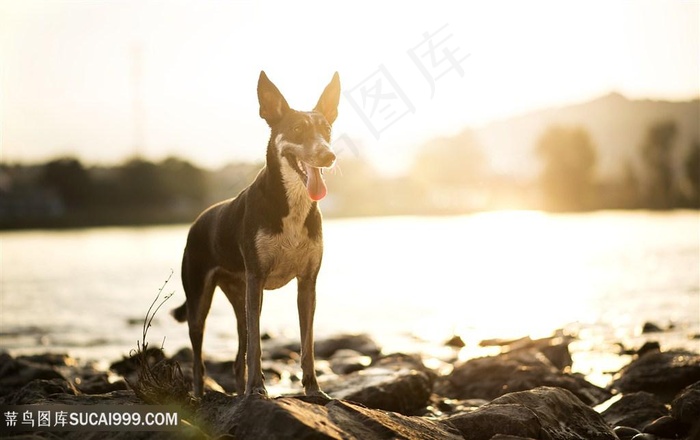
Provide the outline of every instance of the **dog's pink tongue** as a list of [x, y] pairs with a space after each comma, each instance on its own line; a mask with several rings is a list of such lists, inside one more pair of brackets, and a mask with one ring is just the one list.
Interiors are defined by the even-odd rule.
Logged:
[[321, 174], [321, 169], [309, 166], [305, 164], [306, 172], [308, 177], [307, 180], [307, 189], [309, 196], [312, 200], [317, 201], [323, 199], [327, 193], [327, 189], [325, 183]]

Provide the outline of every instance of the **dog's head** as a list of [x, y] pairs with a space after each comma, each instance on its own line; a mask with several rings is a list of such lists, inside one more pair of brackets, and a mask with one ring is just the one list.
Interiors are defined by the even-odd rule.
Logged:
[[305, 186], [311, 200], [321, 200], [326, 194], [327, 190], [322, 175], [323, 168], [332, 167], [336, 158], [330, 146], [331, 126], [336, 119], [340, 93], [340, 83], [337, 71], [319, 99], [313, 111], [304, 112], [291, 109], [283, 96], [276, 87], [268, 78], [265, 73], [261, 71], [257, 88], [260, 108], [260, 115], [268, 124], [272, 131], [271, 141], [281, 165], [290, 167], [296, 174], [300, 182]]

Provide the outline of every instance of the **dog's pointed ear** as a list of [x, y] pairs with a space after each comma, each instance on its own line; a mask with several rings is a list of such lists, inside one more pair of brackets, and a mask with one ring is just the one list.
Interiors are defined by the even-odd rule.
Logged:
[[261, 118], [265, 119], [270, 127], [280, 121], [284, 115], [290, 108], [287, 102], [276, 86], [270, 81], [264, 71], [261, 71], [258, 83], [257, 90], [260, 108], [259, 113]]
[[329, 124], [333, 124], [338, 114], [337, 108], [339, 103], [340, 93], [340, 84], [339, 75], [336, 71], [331, 81], [328, 85], [327, 85], [314, 109], [314, 110], [323, 114]]

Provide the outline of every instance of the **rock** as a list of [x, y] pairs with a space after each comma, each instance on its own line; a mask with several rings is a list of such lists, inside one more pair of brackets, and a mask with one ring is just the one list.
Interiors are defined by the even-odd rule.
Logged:
[[41, 354], [20, 356], [18, 356], [16, 360], [29, 362], [33, 364], [38, 364], [54, 366], [62, 366], [75, 365], [76, 361], [66, 354], [60, 353], [45, 353]]
[[337, 351], [343, 349], [349, 349], [374, 358], [380, 354], [381, 350], [374, 340], [368, 335], [364, 334], [358, 335], [341, 335], [316, 341], [315, 346], [315, 354], [318, 359], [328, 359]]
[[563, 370], [568, 367], [572, 367], [573, 361], [570, 352], [568, 348], [569, 343], [562, 343], [560, 344], [552, 345], [544, 347], [540, 350], [543, 355], [559, 370]]
[[300, 358], [300, 347], [298, 343], [283, 343], [277, 340], [273, 340], [263, 345], [263, 352], [262, 356], [264, 360], [283, 361], [293, 360], [298, 361]]
[[611, 405], [601, 414], [608, 424], [615, 426], [625, 426], [634, 428], [640, 431], [647, 425], [658, 418], [669, 414], [665, 405], [652, 394], [645, 392], [637, 392], [624, 395], [616, 402]]
[[480, 399], [459, 400], [449, 399], [439, 396], [436, 394], [431, 394], [430, 403], [425, 409], [425, 410], [417, 414], [418, 415], [436, 418], [445, 418], [467, 412], [471, 411], [488, 403], [488, 401]]
[[[27, 359], [15, 359], [7, 353], [0, 353], [0, 395], [5, 395], [21, 388], [31, 382], [38, 379], [47, 380], [57, 379], [65, 381], [65, 377], [50, 364], [33, 362]], [[43, 357], [42, 360], [47, 360]]]
[[689, 426], [670, 416], [664, 416], [655, 420], [643, 428], [643, 432], [653, 434], [659, 437], [668, 438], [680, 438], [685, 436], [689, 430]]
[[141, 361], [142, 356], [144, 356], [149, 365], [153, 365], [160, 361], [164, 360], [165, 356], [162, 350], [155, 348], [148, 348], [145, 353], [137, 353], [123, 359], [115, 362], [110, 365], [111, 370], [125, 377], [133, 374], [137, 372]]
[[335, 398], [357, 402], [371, 408], [397, 412], [403, 414], [412, 415], [427, 406], [433, 387], [435, 376], [424, 367], [419, 358], [397, 354], [380, 359], [367, 368], [332, 380], [320, 378], [320, 384], [323, 390]]
[[532, 390], [507, 394], [496, 399], [484, 406], [512, 404], [522, 406], [532, 411], [540, 421], [542, 434], [538, 438], [553, 440], [618, 440], [618, 439], [601, 415], [586, 405], [572, 393], [566, 389], [547, 387], [541, 387]]
[[[234, 367], [233, 369], [234, 361], [224, 361], [222, 362], [205, 360], [205, 371], [206, 375], [219, 385], [224, 390], [227, 392], [232, 393], [236, 391], [235, 384]], [[190, 380], [191, 375], [187, 375], [188, 381]]]
[[462, 348], [466, 346], [466, 345], [462, 338], [458, 335], [454, 335], [453, 337], [446, 341], [444, 345], [451, 347], [458, 348]]
[[639, 355], [637, 356], [642, 356], [647, 353], [653, 351], [660, 351], [660, 345], [658, 341], [646, 341], [638, 350], [637, 349], [635, 354]]
[[510, 392], [527, 390], [542, 386], [550, 386], [568, 389], [587, 404], [592, 405], [605, 401], [610, 397], [610, 393], [588, 382], [580, 375], [560, 372], [540, 351], [523, 351], [519, 350], [496, 356], [472, 359], [456, 367], [450, 375], [445, 378], [441, 378], [436, 386], [436, 392], [450, 398], [463, 399], [478, 398], [490, 400]]
[[228, 433], [233, 427], [233, 416], [236, 411], [240, 411], [239, 407], [245, 396], [237, 395], [230, 395], [223, 393], [214, 391], [210, 391], [205, 393], [199, 401], [191, 420], [196, 426], [207, 427], [207, 434], [215, 438]]
[[[354, 335], [352, 334], [343, 334], [323, 339], [316, 340], [314, 346], [314, 351], [316, 359], [329, 359], [333, 354], [339, 350], [346, 349], [353, 350], [371, 358], [375, 358], [381, 353], [381, 349], [377, 344], [369, 335], [365, 334]], [[272, 344], [266, 344], [263, 348], [263, 357], [267, 356], [271, 359], [281, 359], [284, 354], [293, 359], [298, 359], [300, 351], [300, 345], [298, 341], [284, 343], [279, 341], [272, 341]]]
[[380, 367], [396, 369], [412, 369], [432, 374], [435, 374], [424, 365], [420, 355], [414, 354], [394, 353], [392, 354], [386, 355], [376, 359], [371, 365], [373, 367]]
[[630, 427], [624, 426], [617, 426], [613, 428], [613, 432], [617, 435], [620, 440], [630, 440], [637, 435], [641, 433], [639, 430]]
[[645, 391], [655, 394], [665, 401], [669, 401], [683, 388], [700, 380], [700, 355], [686, 351], [677, 350], [664, 352], [652, 351], [645, 354], [634, 360], [620, 371], [613, 383], [612, 387], [624, 393], [640, 391]]
[[76, 377], [73, 381], [77, 390], [81, 393], [86, 394], [103, 394], [115, 391], [128, 389], [126, 382], [122, 379], [110, 382], [108, 373], [102, 372], [96, 372], [89, 374], [84, 374], [80, 377]]
[[538, 418], [531, 410], [524, 406], [517, 404], [487, 404], [473, 411], [447, 418], [444, 421], [458, 430], [469, 440], [489, 440], [494, 436], [498, 434], [520, 435], [525, 437], [540, 438], [540, 433], [542, 428]]
[[497, 434], [490, 439], [491, 440], [538, 440], [533, 438], [527, 437], [516, 436], [512, 435]]
[[528, 335], [524, 337], [515, 339], [507, 339], [499, 338], [487, 339], [480, 341], [479, 346], [485, 347], [490, 346], [503, 346], [516, 345], [529, 344], [533, 341]]
[[686, 438], [689, 440], [695, 440], [700, 439], [700, 423], [696, 423], [691, 429], [691, 430], [688, 437]]
[[362, 370], [371, 364], [371, 358], [360, 353], [354, 350], [346, 349], [342, 349], [335, 352], [330, 359], [330, 368], [334, 373], [343, 375]]
[[663, 329], [662, 329], [657, 325], [651, 322], [645, 322], [643, 326], [642, 331], [643, 334], [659, 332], [663, 332]]
[[700, 427], [700, 381], [685, 388], [676, 396], [671, 405], [671, 415], [676, 419], [688, 425], [695, 425]]
[[533, 438], [527, 437], [516, 436], [512, 435], [497, 434], [490, 439], [491, 440], [538, 440]]
[[9, 405], [21, 405], [43, 403], [56, 395], [74, 396], [79, 393], [69, 382], [62, 378], [54, 378], [49, 380], [43, 379], [37, 379], [30, 382], [18, 390], [6, 396], [2, 399], [2, 403]]
[[624, 355], [634, 355], [641, 356], [646, 353], [650, 351], [660, 351], [660, 345], [658, 341], [646, 341], [642, 346], [637, 349], [633, 348], [626, 348], [623, 344], [618, 342], [617, 345], [619, 345], [621, 349], [619, 354]]
[[435, 440], [461, 440], [462, 436], [451, 428], [440, 423], [417, 417], [409, 417], [394, 413], [370, 409], [348, 402], [305, 397], [286, 397], [275, 399], [267, 399], [256, 396], [244, 397], [231, 397], [222, 395], [210, 396], [206, 395], [202, 402], [202, 406], [198, 412], [202, 425], [211, 427], [211, 436], [228, 434], [236, 438], [251, 440], [262, 439], [337, 439], [354, 438], [366, 440], [397, 438]]
[[171, 359], [182, 364], [183, 363], [192, 363], [194, 358], [193, 350], [189, 347], [183, 347], [174, 354]]
[[646, 433], [640, 433], [632, 438], [632, 440], [657, 440], [657, 438], [655, 435]]

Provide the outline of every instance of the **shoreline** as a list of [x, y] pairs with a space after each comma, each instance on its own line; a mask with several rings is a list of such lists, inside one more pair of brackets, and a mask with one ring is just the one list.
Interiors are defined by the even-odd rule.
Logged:
[[[446, 355], [439, 359], [433, 353], [407, 354], [387, 352], [369, 335], [339, 335], [318, 340], [316, 346], [320, 385], [334, 400], [301, 397], [298, 342], [269, 337], [263, 343], [263, 367], [271, 399], [253, 400], [235, 394], [231, 361], [207, 360], [207, 393], [201, 401], [185, 397], [190, 387], [191, 349], [182, 349], [168, 358], [158, 349], [148, 349], [146, 357], [113, 359], [106, 370], [103, 365], [105, 360], [85, 361], [58, 354], [13, 356], [6, 352], [0, 354], [0, 405], [29, 405], [57, 403], [80, 404], [88, 401], [108, 404], [175, 403], [193, 408], [187, 423], [198, 427], [196, 438], [215, 438], [220, 435], [258, 432], [276, 438], [298, 438], [284, 433], [290, 426], [301, 423], [312, 437], [324, 430], [310, 422], [313, 414], [341, 411], [356, 414], [361, 403], [365, 417], [377, 421], [388, 415], [397, 426], [381, 428], [411, 433], [404, 438], [434, 438], [425, 433], [437, 432], [457, 438], [489, 440], [499, 434], [519, 435], [516, 429], [522, 429], [523, 438], [580, 438], [555, 436], [556, 426], [541, 425], [546, 418], [542, 413], [528, 425], [502, 431], [496, 413], [505, 409], [517, 412], [508, 416], [553, 411], [560, 405], [586, 414], [585, 422], [571, 420], [565, 423], [597, 431], [600, 439], [632, 438], [619, 435], [618, 431], [637, 434], [658, 428], [659, 418], [672, 423], [673, 438], [691, 439], [697, 426], [672, 413], [683, 390], [700, 405], [700, 355], [698, 350], [675, 350], [652, 341], [659, 333], [650, 333], [644, 346], [624, 349], [615, 355], [626, 361], [606, 388], [593, 384], [575, 370], [576, 361], [568, 347], [575, 340], [561, 331], [548, 338], [483, 341], [494, 354], [460, 361], [459, 354], [465, 343], [457, 336], [436, 349]], [[156, 372], [164, 365], [172, 366], [176, 361], [182, 374], [169, 377], [168, 387], [142, 387], [144, 365]], [[278, 432], [242, 420], [252, 420], [270, 411], [274, 415], [286, 414]], [[475, 437], [467, 434], [473, 427], [475, 414], [492, 423], [489, 437]], [[657, 409], [634, 423], [627, 418], [647, 395], [653, 396], [642, 406]], [[323, 419], [352, 439], [356, 428], [331, 419]], [[242, 413], [223, 417], [220, 413], [224, 407]], [[540, 409], [529, 406], [533, 402], [551, 402]], [[533, 428], [550, 436], [532, 437]], [[267, 438], [258, 433], [250, 438]]]
[[[646, 323], [659, 329], [652, 332], [643, 332], [641, 328], [628, 331], [626, 336], [617, 338], [591, 333], [589, 329], [583, 332], [571, 332], [565, 329], [560, 329], [536, 339], [548, 339], [565, 336], [569, 342], [568, 347], [574, 362], [572, 372], [583, 374], [587, 380], [601, 387], [608, 386], [613, 373], [633, 359], [635, 349], [649, 342], [656, 343], [667, 350], [684, 350], [700, 352], [700, 329], [690, 325], [669, 325], [665, 327], [651, 323]], [[465, 346], [457, 347], [451, 346], [448, 337], [437, 340], [427, 340], [412, 334], [388, 336], [365, 332], [381, 347], [383, 353], [403, 353], [420, 356], [424, 363], [434, 369], [444, 371], [451, 363], [467, 361], [474, 358], [497, 355], [501, 348], [495, 342], [519, 341], [525, 343], [532, 340], [529, 336], [500, 337], [483, 339], [471, 337], [463, 337]], [[81, 363], [99, 365], [106, 370], [115, 360], [127, 357], [137, 349], [135, 333], [132, 346], [113, 344], [96, 344], [60, 346], [37, 345], [20, 347], [9, 344], [0, 349], [14, 357], [42, 355], [64, 355]], [[234, 336], [228, 347], [209, 350], [205, 347], [204, 358], [217, 362], [227, 362], [235, 357], [237, 342]], [[154, 340], [168, 357], [184, 350], [190, 350], [188, 341], [172, 342], [166, 335], [165, 344], [161, 347], [162, 341]], [[295, 344], [299, 336], [291, 334], [278, 334], [263, 333], [269, 341], [263, 341], [265, 345]], [[317, 335], [321, 340], [331, 338], [344, 333], [332, 332]], [[462, 339], [457, 334], [452, 337]]]
[[[647, 322], [638, 328], [614, 328], [618, 338], [589, 326], [582, 329], [571, 330], [571, 325], [534, 339], [548, 339], [565, 336], [569, 341], [569, 350], [575, 361], [572, 371], [585, 375], [588, 380], [602, 387], [607, 386], [612, 370], [616, 370], [631, 360], [635, 349], [649, 342], [658, 342], [661, 347], [670, 350], [684, 350], [700, 352], [700, 328], [688, 323], [661, 322], [665, 324]], [[479, 338], [474, 335], [452, 335], [452, 337], [463, 339], [465, 346], [455, 347], [449, 344], [450, 337], [427, 339], [413, 334], [395, 335], [385, 335], [373, 333], [363, 333], [373, 339], [382, 349], [385, 354], [399, 352], [420, 356], [426, 364], [438, 369], [450, 363], [467, 361], [474, 358], [495, 355], [501, 352], [497, 342], [518, 341], [522, 344], [532, 340], [530, 336], [504, 335]], [[117, 359], [128, 357], [137, 347], [137, 338], [141, 324], [134, 326], [134, 343], [129, 346], [118, 344], [90, 344], [14, 346], [10, 341], [17, 336], [17, 332], [10, 332], [0, 335], [6, 340], [0, 352], [6, 352], [14, 357], [41, 355], [65, 355], [80, 362], [98, 364], [106, 368]], [[219, 362], [227, 362], [235, 357], [237, 342], [235, 334], [226, 349], [204, 346], [204, 358]], [[267, 340], [262, 344], [295, 344], [299, 335], [263, 332]], [[172, 341], [166, 334], [163, 352], [169, 357], [181, 351], [189, 349], [189, 340]], [[322, 340], [332, 338], [344, 332], [319, 333], [316, 337]], [[645, 325], [653, 330], [644, 331]], [[154, 340], [159, 346], [164, 342]]]

